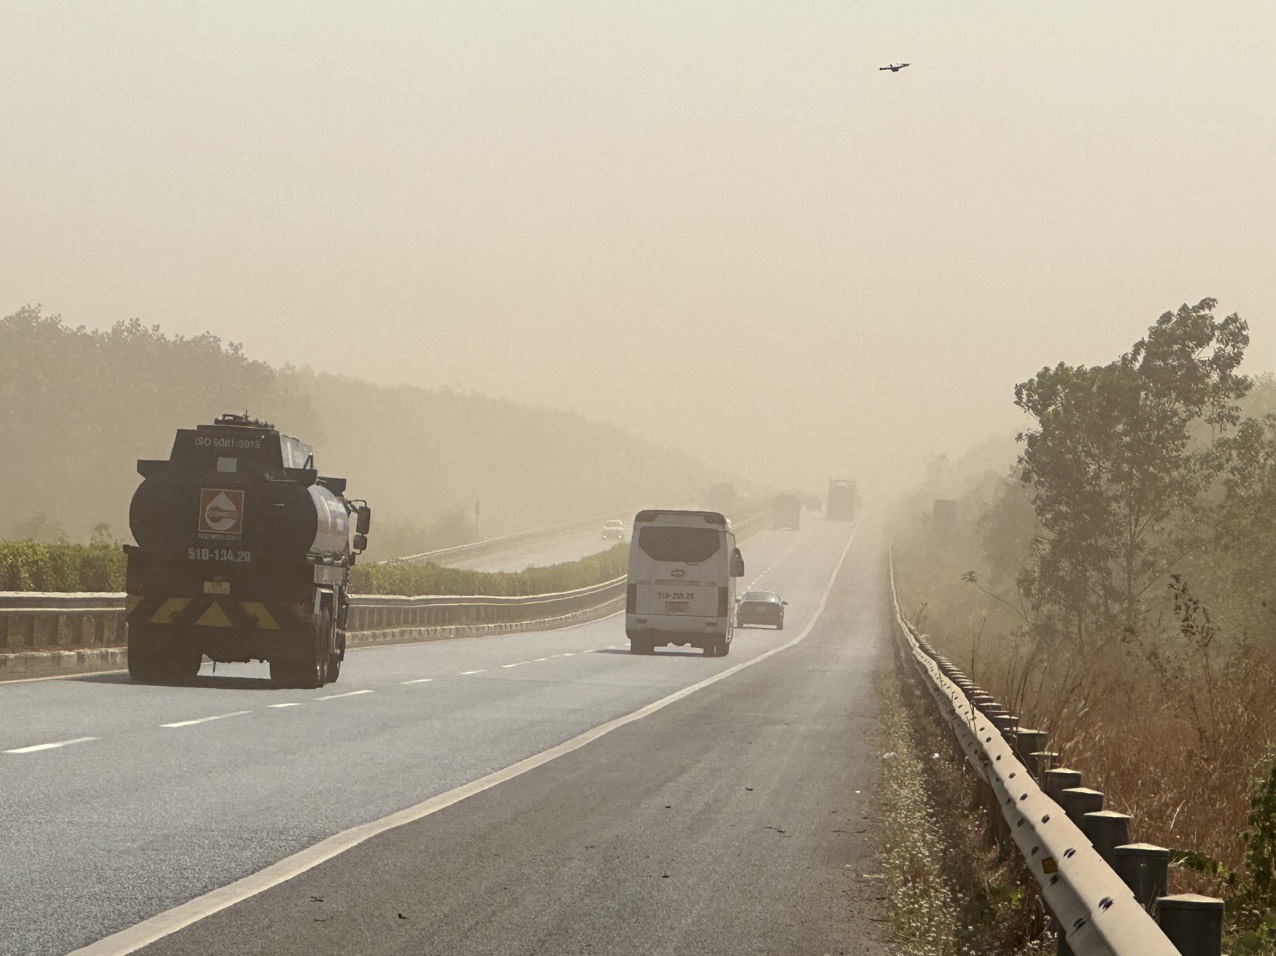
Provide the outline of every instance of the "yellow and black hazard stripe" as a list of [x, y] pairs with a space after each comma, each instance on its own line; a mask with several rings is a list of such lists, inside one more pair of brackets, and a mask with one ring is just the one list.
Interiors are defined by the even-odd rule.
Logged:
[[290, 630], [302, 625], [304, 610], [301, 606], [276, 602], [239, 601], [225, 596], [202, 595], [194, 597], [172, 597], [128, 595], [126, 606], [128, 623], [135, 625], [157, 625], [181, 627], [203, 627], [270, 630]]

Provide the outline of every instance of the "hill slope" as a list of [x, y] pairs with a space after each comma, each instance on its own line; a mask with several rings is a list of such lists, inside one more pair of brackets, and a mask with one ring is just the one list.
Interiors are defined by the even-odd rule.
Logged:
[[0, 468], [0, 494], [9, 505], [0, 536], [56, 536], [59, 528], [74, 540], [87, 540], [94, 527], [105, 522], [119, 538], [127, 537], [127, 506], [137, 482], [135, 459], [167, 456], [175, 429], [209, 421], [224, 411], [248, 411], [313, 444], [321, 472], [349, 477], [351, 495], [368, 498], [376, 513], [370, 556], [375, 558], [458, 543], [474, 535], [474, 503], [481, 504], [480, 529], [484, 537], [649, 503], [680, 503], [691, 499], [713, 478], [708, 467], [676, 451], [649, 443], [607, 424], [547, 408], [520, 405], [445, 388], [384, 387], [346, 377], [289, 368], [278, 369], [247, 357], [239, 346], [208, 334], [193, 338], [171, 337], [134, 319], [104, 331], [73, 328], [35, 306], [0, 319], [0, 442], [6, 467]]

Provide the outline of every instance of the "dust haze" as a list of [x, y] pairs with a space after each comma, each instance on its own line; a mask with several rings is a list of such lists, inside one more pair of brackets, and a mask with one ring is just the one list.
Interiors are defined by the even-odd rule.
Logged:
[[[1066, 5], [704, 2], [386, 3], [297, 2], [0, 4], [6, 176], [0, 178], [0, 315], [37, 302], [70, 324], [102, 330], [130, 316], [187, 337], [210, 331], [256, 359], [393, 386], [418, 386], [540, 405], [620, 428], [733, 476], [818, 491], [830, 476], [856, 477], [871, 497], [917, 478], [923, 460], [1023, 428], [1010, 391], [1045, 364], [1105, 362], [1129, 346], [1162, 311], [1212, 295], [1251, 323], [1250, 373], [1276, 367], [1271, 270], [1276, 182], [1266, 168], [1273, 150], [1276, 6], [1075, 2]], [[346, 409], [340, 434], [357, 464], [359, 417]], [[877, 69], [896, 60], [913, 64], [897, 74]]]

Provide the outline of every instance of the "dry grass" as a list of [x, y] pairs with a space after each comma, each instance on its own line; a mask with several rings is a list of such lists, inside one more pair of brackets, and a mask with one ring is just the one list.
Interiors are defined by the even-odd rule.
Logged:
[[[1064, 764], [1083, 772], [1083, 784], [1105, 793], [1105, 807], [1133, 815], [1131, 839], [1206, 854], [1231, 871], [1243, 871], [1249, 790], [1255, 778], [1267, 774], [1276, 744], [1276, 651], [1218, 633], [1206, 642], [1184, 633], [1170, 613], [1152, 613], [1145, 633], [1136, 638], [1102, 636], [1081, 647], [1039, 626], [1029, 627], [1014, 600], [984, 585], [962, 582], [963, 573], [982, 566], [973, 535], [939, 539], [916, 532], [896, 539], [895, 568], [904, 612], [920, 622], [934, 644], [1019, 717], [1022, 725], [1046, 729]], [[1170, 891], [1229, 896], [1225, 878], [1177, 868], [1171, 871]]]
[[991, 840], [982, 784], [969, 770], [946, 729], [932, 717], [933, 701], [921, 689], [909, 666], [901, 663], [896, 677], [882, 677], [878, 689], [884, 722], [879, 751], [891, 768], [884, 776], [879, 806], [878, 847], [882, 873], [871, 875], [883, 880], [900, 956], [1024, 956], [1054, 952], [1053, 940], [1045, 935], [1041, 909], [1031, 878], [1024, 874], [1015, 854], [1001, 854]]

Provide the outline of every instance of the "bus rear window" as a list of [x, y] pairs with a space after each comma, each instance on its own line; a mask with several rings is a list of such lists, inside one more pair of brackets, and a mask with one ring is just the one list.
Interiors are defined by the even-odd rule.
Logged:
[[638, 542], [641, 550], [654, 560], [668, 562], [700, 563], [713, 556], [719, 549], [723, 535], [720, 530], [705, 528], [654, 526], [640, 529]]

